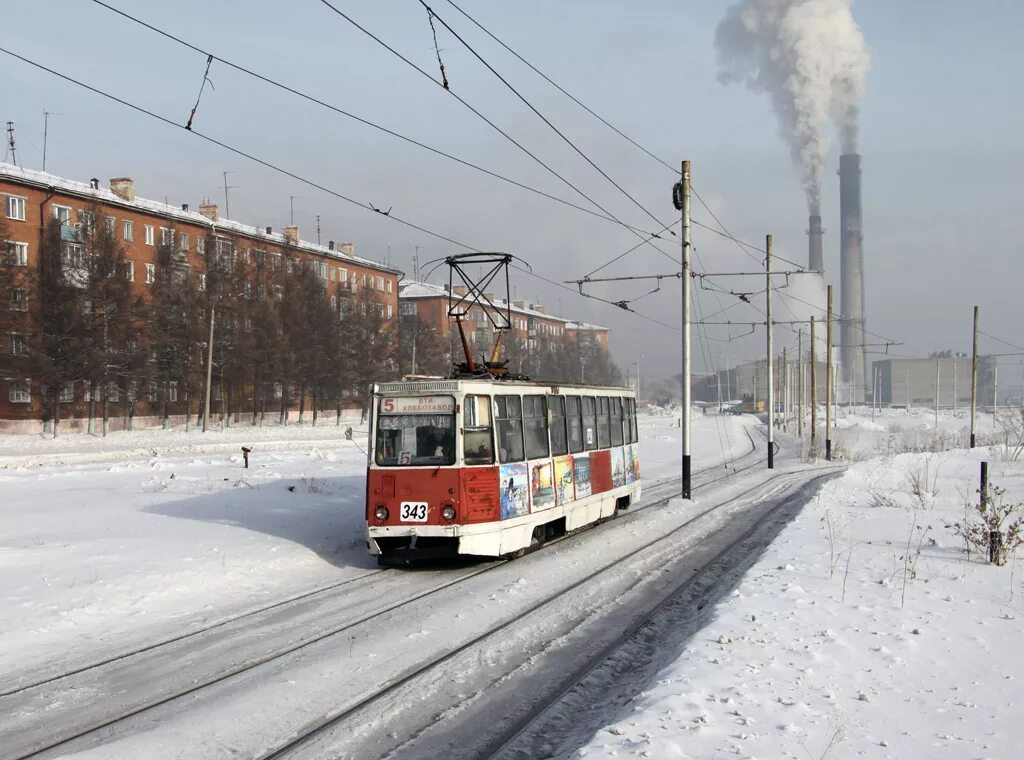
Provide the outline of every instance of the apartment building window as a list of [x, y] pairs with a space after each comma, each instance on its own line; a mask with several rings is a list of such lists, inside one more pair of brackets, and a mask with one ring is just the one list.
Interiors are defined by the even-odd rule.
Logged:
[[21, 221], [25, 221], [26, 198], [17, 196], [7, 196], [6, 201], [6, 215], [9, 219]]
[[243, 262], [247, 265], [251, 265], [251, 256], [250, 249], [246, 248], [242, 252], [242, 258]]
[[399, 314], [403, 316], [412, 316], [417, 314], [417, 306], [415, 301], [401, 301], [399, 304]]
[[283, 301], [283, 286], [279, 285], [274, 285], [274, 300], [279, 301]]
[[10, 353], [14, 356], [22, 356], [27, 353], [25, 339], [23, 335], [12, 333], [10, 336]]
[[153, 284], [155, 281], [155, 265], [150, 263], [145, 263], [145, 280], [146, 284]]
[[96, 217], [94, 212], [80, 209], [78, 211], [78, 221], [81, 228], [86, 232], [91, 233], [96, 230]]
[[386, 308], [387, 316], [388, 319], [391, 319], [393, 316], [393, 309], [392, 305], [388, 304]]
[[30, 403], [31, 399], [31, 380], [12, 380], [9, 386], [9, 401], [12, 403]]
[[196, 252], [200, 255], [205, 255], [205, 237], [201, 236], [197, 236], [197, 241]]
[[130, 242], [133, 241], [134, 235], [134, 225], [133, 221], [129, 220], [124, 220], [123, 225], [123, 239]]
[[112, 216], [106, 216], [104, 221], [106, 226], [107, 231], [110, 235], [112, 237], [116, 235], [116, 218]]
[[72, 209], [70, 207], [58, 205], [53, 205], [52, 207], [53, 217], [59, 221], [62, 225], [70, 223]]
[[339, 268], [339, 282], [346, 286], [348, 285], [348, 270], [344, 268]]
[[263, 300], [267, 297], [267, 292], [266, 283], [260, 282], [257, 286], [257, 297], [259, 300]]
[[183, 252], [188, 252], [190, 248], [190, 238], [189, 233], [185, 232], [181, 232], [179, 235], [179, 250]]
[[11, 296], [10, 309], [13, 311], [27, 311], [28, 303], [28, 289], [15, 288], [11, 290]]
[[61, 388], [58, 397], [60, 403], [74, 403], [74, 382], [67, 382]]
[[110, 402], [117, 403], [120, 401], [120, 390], [119, 386], [115, 383], [109, 383], [107, 389], [107, 397]]
[[161, 233], [161, 245], [169, 247], [172, 247], [174, 242], [173, 229], [161, 227], [160, 229]]
[[206, 291], [206, 273], [200, 273], [199, 278], [199, 291]]
[[6, 242], [8, 266], [27, 266], [28, 243], [8, 241]]
[[331, 296], [330, 300], [331, 306], [332, 311], [337, 311], [337, 297], [335, 296]]
[[393, 292], [393, 283], [394, 282], [389, 279], [386, 285], [386, 289], [389, 294]]
[[281, 267], [282, 255], [276, 252], [271, 254], [271, 268], [274, 270], [279, 270]]
[[178, 402], [178, 382], [175, 380], [173, 380], [168, 382], [168, 402]]
[[255, 262], [256, 266], [261, 268], [266, 266], [266, 251], [262, 250], [255, 250]]
[[153, 225], [145, 225], [145, 244], [151, 246], [155, 245], [155, 231]]
[[134, 261], [125, 261], [124, 264], [125, 274], [125, 278], [130, 282], [134, 282], [135, 279], [134, 274]]
[[324, 262], [320, 261], [314, 261], [314, 266], [316, 273], [319, 278], [325, 282], [328, 280], [327, 270], [327, 266]]
[[154, 402], [158, 400], [158, 386], [157, 382], [151, 380], [149, 383], [149, 389], [148, 396], [150, 401]]
[[377, 289], [381, 291], [385, 290], [384, 289], [384, 281], [383, 277], [377, 277]]

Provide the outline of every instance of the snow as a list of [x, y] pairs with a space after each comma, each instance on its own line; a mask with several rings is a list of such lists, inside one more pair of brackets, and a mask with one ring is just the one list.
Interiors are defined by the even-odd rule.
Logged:
[[[722, 602], [708, 610], [704, 625], [687, 643], [677, 659], [619, 716], [568, 757], [747, 758], [849, 758], [856, 757], [1017, 758], [1024, 731], [1016, 722], [1018, 705], [1024, 697], [1024, 661], [1017, 655], [1024, 630], [1024, 590], [1013, 565], [995, 567], [964, 551], [964, 543], [950, 527], [976, 498], [980, 460], [990, 461], [990, 479], [1016, 501], [1024, 500], [1024, 462], [1007, 461], [999, 447], [875, 456], [853, 464], [840, 478], [825, 485]], [[914, 448], [932, 420], [908, 420], [905, 412], [878, 414], [873, 424], [868, 410], [840, 421], [837, 443], [864, 456], [873, 432], [876, 448], [886, 451], [893, 438]], [[949, 414], [940, 417], [939, 436], [960, 435], [964, 416]]]
[[[996, 568], [965, 552], [952, 527], [976, 496], [979, 461], [990, 461], [990, 480], [1015, 501], [1024, 501], [1024, 466], [995, 444], [1001, 423], [979, 414], [982, 448], [966, 450], [966, 412], [914, 413], [861, 409], [838, 418], [834, 446], [855, 461], [822, 488], [734, 585], [697, 615], [697, 628], [664, 661], [671, 663], [617, 714], [604, 714], [599, 731], [563, 757], [762, 758], [878, 757], [1013, 758], [1024, 733], [1015, 722], [1017, 704], [1024, 698], [1024, 662], [1017, 655], [1024, 630], [1021, 583], [1014, 562]], [[107, 435], [0, 436], [0, 673], [6, 690], [204, 627], [235, 615], [375, 571], [363, 541], [364, 428], [348, 442], [336, 426], [292, 426], [201, 431], [151, 430]], [[373, 683], [378, 652], [427, 651], [454, 621], [475, 626], [530, 603], [553, 571], [582, 578], [605, 553], [639, 540], [638, 529], [627, 522], [511, 564], [468, 597], [458, 586], [427, 610], [397, 610], [386, 642], [350, 639], [348, 656], [310, 648], [294, 662], [276, 664], [268, 677], [274, 697], [226, 684], [236, 725], [214, 709], [225, 699], [198, 701], [211, 711], [202, 725], [182, 708], [157, 733], [85, 753], [91, 757], [159, 757], [169, 743], [195, 755], [197, 737], [267, 732], [260, 715], [275, 699], [274, 716], [287, 714], [296, 731], [338, 684]], [[694, 469], [749, 452], [752, 417], [697, 415], [694, 420]], [[644, 485], [679, 475], [679, 417], [653, 413], [640, 417]], [[400, 597], [428, 578], [411, 574], [388, 592]], [[665, 509], [643, 519], [666, 528], [679, 516]], [[248, 471], [242, 467], [242, 445], [253, 448]]]

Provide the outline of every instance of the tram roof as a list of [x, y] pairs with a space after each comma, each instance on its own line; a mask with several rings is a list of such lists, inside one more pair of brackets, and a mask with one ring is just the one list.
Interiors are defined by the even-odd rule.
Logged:
[[509, 389], [549, 389], [564, 393], [566, 389], [610, 392], [632, 394], [634, 389], [624, 386], [610, 386], [538, 380], [510, 380], [486, 378], [436, 378], [374, 384], [374, 392], [388, 394], [456, 392], [484, 386]]

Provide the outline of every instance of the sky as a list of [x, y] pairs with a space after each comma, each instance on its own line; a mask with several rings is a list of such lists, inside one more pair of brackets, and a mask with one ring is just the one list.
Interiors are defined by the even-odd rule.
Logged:
[[[586, 292], [611, 300], [636, 299], [634, 314], [577, 294], [571, 284], [640, 242], [629, 230], [442, 158], [214, 62], [193, 122], [195, 130], [353, 200], [354, 204], [0, 54], [0, 122], [15, 122], [18, 162], [31, 169], [42, 166], [44, 111], [50, 111], [46, 170], [76, 180], [132, 175], [140, 196], [177, 203], [224, 202], [223, 172], [229, 172], [231, 218], [278, 229], [293, 217], [305, 239], [315, 240], [318, 214], [322, 240], [352, 241], [359, 255], [390, 262], [411, 275], [417, 247], [421, 270], [443, 282], [436, 260], [469, 248], [511, 252], [530, 265], [534, 274], [513, 271], [514, 298], [545, 304], [551, 312], [608, 326], [616, 362], [651, 379], [680, 371], [680, 287], [678, 279], [645, 280], [586, 286]], [[970, 352], [972, 306], [981, 306], [981, 330], [1017, 346], [1024, 346], [1015, 293], [1024, 271], [1015, 250], [1024, 235], [1019, 177], [1024, 171], [1022, 86], [1016, 73], [1024, 68], [1024, 52], [1013, 37], [1024, 25], [1024, 6], [1010, 0], [980, 0], [970, 5], [939, 0], [858, 0], [852, 7], [873, 59], [861, 111], [867, 330], [896, 342], [889, 354], [914, 357], [947, 349]], [[766, 96], [718, 82], [714, 32], [730, 2], [463, 0], [458, 5], [568, 91], [671, 167], [690, 159], [695, 189], [733, 236], [759, 246], [772, 233], [776, 255], [805, 266], [807, 211], [798, 176]], [[318, 0], [289, 3], [109, 0], [113, 5], [200, 48], [435, 148], [583, 207], [590, 204], [452, 97]], [[452, 90], [618, 219], [650, 233], [678, 218], [670, 199], [677, 174], [595, 120], [472, 26], [447, 0], [436, 0], [432, 9], [641, 207], [605, 180], [436, 21], [438, 44]], [[206, 57], [144, 29], [90, 0], [51, 0], [6, 8], [0, 46], [184, 125], [203, 81]], [[333, 5], [434, 77], [440, 75], [427, 12], [416, 0], [337, 0]], [[708, 325], [694, 338], [695, 371], [753, 358], [764, 351], [764, 331], [740, 338], [750, 327]], [[761, 264], [730, 239], [694, 227], [695, 272], [755, 271]], [[643, 246], [593, 276], [670, 275], [678, 271], [679, 238], [664, 235], [658, 248]], [[838, 149], [833, 145], [823, 195], [826, 279], [839, 291]], [[764, 316], [729, 294], [697, 290], [696, 314], [714, 321], [763, 321]], [[778, 320], [806, 319], [810, 311], [794, 298], [819, 302], [821, 287], [807, 275], [795, 276], [774, 309]], [[762, 279], [717, 278], [718, 288], [740, 291], [763, 287]], [[778, 326], [775, 345], [795, 348], [798, 336], [787, 326]], [[1014, 353], [1016, 349], [983, 335], [982, 353]], [[367, 210], [367, 203], [453, 242]], [[705, 207], [694, 202], [693, 221], [716, 226]], [[1023, 356], [1008, 356], [1002, 362], [1020, 367]]]

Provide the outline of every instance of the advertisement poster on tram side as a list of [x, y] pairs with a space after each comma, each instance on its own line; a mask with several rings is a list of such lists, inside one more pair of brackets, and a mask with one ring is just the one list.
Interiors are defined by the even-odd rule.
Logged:
[[555, 506], [555, 493], [551, 461], [530, 463], [531, 487], [531, 511], [535, 512]]
[[[626, 461], [624, 455], [624, 449], [620, 447], [611, 449], [611, 457], [612, 487], [616, 488], [624, 486], [626, 482], [625, 477], [625, 471]], [[631, 462], [628, 462], [629, 466], [631, 466]]]
[[634, 457], [637, 455], [635, 450], [637, 447], [633, 445], [630, 445], [624, 448], [624, 456], [625, 480], [626, 484], [633, 483], [635, 479], [634, 472]]
[[640, 480], [640, 448], [638, 444], [635, 444], [631, 447], [632, 451], [632, 478], [634, 482]]
[[556, 457], [554, 460], [554, 473], [556, 500], [558, 505], [560, 506], [570, 503], [575, 497], [574, 481], [573, 458], [571, 455]]
[[527, 466], [524, 462], [501, 465], [500, 470], [500, 516], [502, 520], [523, 516], [529, 514], [529, 487]]
[[575, 486], [575, 496], [577, 500], [591, 495], [592, 491], [591, 484], [591, 480], [590, 461], [589, 454], [573, 455], [574, 480]]

